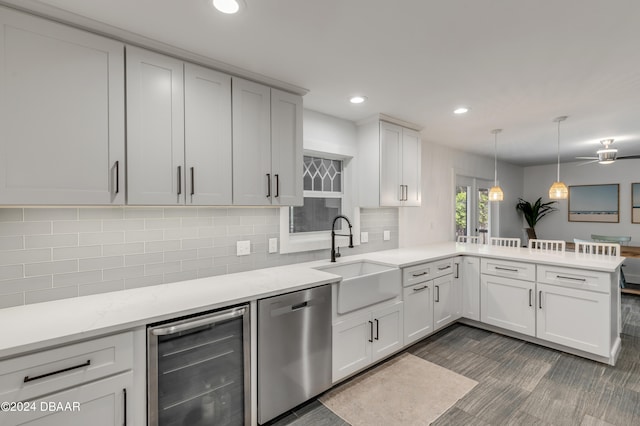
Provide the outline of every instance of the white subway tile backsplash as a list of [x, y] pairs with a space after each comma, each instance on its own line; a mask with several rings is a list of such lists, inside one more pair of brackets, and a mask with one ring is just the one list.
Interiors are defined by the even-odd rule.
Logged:
[[0, 294], [9, 294], [23, 291], [27, 291], [51, 288], [52, 286], [52, 275], [47, 275], [43, 276], [34, 277], [12, 280], [0, 281]]
[[78, 208], [24, 208], [24, 221], [43, 221], [66, 220], [78, 220]]
[[26, 277], [42, 275], [60, 274], [78, 271], [78, 260], [74, 259], [72, 260], [56, 261], [50, 262], [30, 263], [24, 265], [24, 273]]
[[52, 235], [28, 235], [24, 237], [25, 243], [25, 248], [29, 249], [33, 248], [60, 247], [69, 247], [78, 246], [78, 234], [54, 234]]
[[43, 234], [51, 234], [51, 222], [0, 222], [0, 236], [34, 235]]
[[96, 294], [111, 292], [117, 291], [124, 290], [124, 279], [110, 281], [98, 282], [100, 283], [83, 284], [79, 285], [78, 290], [78, 295], [80, 296]]
[[144, 219], [125, 219], [123, 220], [106, 220], [102, 221], [103, 231], [107, 232], [110, 231], [125, 231], [140, 230], [144, 230]]
[[0, 222], [18, 222], [23, 221], [23, 209], [19, 208], [0, 208]]
[[99, 233], [79, 233], [79, 246], [94, 245], [117, 244], [124, 243], [125, 232], [101, 232]]
[[61, 234], [84, 232], [98, 232], [102, 231], [102, 222], [98, 220], [89, 220], [85, 221], [53, 221], [53, 234]]
[[[279, 238], [280, 208], [192, 207], [152, 207], [48, 208], [20, 208], [0, 209], [0, 308], [77, 296], [108, 292], [300, 262], [328, 258], [327, 250], [287, 255], [267, 254], [267, 238]], [[347, 251], [352, 254], [397, 247], [398, 223], [398, 208], [383, 209], [361, 209], [361, 229], [369, 233], [369, 243]], [[237, 240], [248, 240], [251, 244], [251, 256], [236, 256]], [[391, 230], [392, 241], [382, 241], [382, 229]]]
[[9, 308], [9, 307], [18, 306], [24, 305], [24, 292], [17, 293], [9, 294], [4, 294], [0, 295], [0, 309]]
[[67, 248], [53, 248], [53, 260], [76, 259], [81, 259], [102, 256], [102, 246], [97, 245], [95, 246], [69, 247]]
[[0, 250], [18, 250], [24, 248], [24, 241], [25, 237], [21, 235], [16, 236], [0, 237]]
[[113, 244], [102, 245], [103, 255], [106, 256], [124, 255], [131, 254], [139, 254], [144, 253], [145, 243], [141, 242], [137, 242], [135, 243]]
[[52, 260], [51, 255], [51, 249], [47, 248], [48, 249], [34, 249], [18, 250], [4, 251], [0, 256], [0, 265], [9, 265], [31, 263], [47, 261]]
[[70, 286], [68, 287], [60, 287], [51, 289], [32, 291], [27, 291], [25, 294], [25, 304], [29, 304], [38, 303], [62, 299], [70, 298], [78, 296], [78, 286]]
[[163, 252], [158, 252], [154, 253], [142, 254], [132, 255], [128, 255], [124, 256], [125, 260], [125, 265], [128, 266], [142, 265], [156, 263], [162, 263], [164, 259], [164, 255]]
[[84, 208], [79, 210], [79, 219], [82, 220], [109, 219], [124, 219], [124, 209], [120, 207], [106, 207], [104, 208]]
[[65, 287], [71, 285], [76, 285], [89, 283], [93, 283], [102, 281], [103, 275], [101, 269], [96, 271], [76, 272], [72, 273], [60, 274], [53, 275], [53, 287]]
[[103, 276], [104, 280], [109, 281], [120, 279], [128, 279], [142, 277], [145, 275], [145, 267], [142, 265], [138, 265], [136, 266], [132, 266], [124, 267], [120, 268], [108, 269], [103, 270]]
[[15, 279], [24, 277], [23, 265], [8, 265], [6, 266], [0, 266], [0, 280], [4, 280]]
[[78, 259], [79, 265], [79, 271], [102, 270], [102, 269], [115, 268], [124, 266], [124, 256], [108, 256], [106, 257], [101, 257], [82, 259]]

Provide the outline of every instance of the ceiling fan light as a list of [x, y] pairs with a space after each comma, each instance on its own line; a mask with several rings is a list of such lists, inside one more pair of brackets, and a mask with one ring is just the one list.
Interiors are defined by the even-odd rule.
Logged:
[[568, 199], [568, 189], [565, 183], [561, 181], [557, 181], [552, 184], [549, 190], [549, 198], [555, 200], [564, 199]]
[[488, 196], [490, 202], [491, 201], [503, 201], [504, 197], [504, 195], [503, 191], [500, 186], [497, 186], [497, 185], [490, 188]]
[[617, 149], [602, 149], [598, 151], [597, 150], [598, 158], [598, 163], [601, 164], [609, 164], [613, 163], [616, 159], [617, 155]]
[[606, 165], [614, 163], [615, 160], [602, 160], [597, 162], [600, 164], [605, 165]]

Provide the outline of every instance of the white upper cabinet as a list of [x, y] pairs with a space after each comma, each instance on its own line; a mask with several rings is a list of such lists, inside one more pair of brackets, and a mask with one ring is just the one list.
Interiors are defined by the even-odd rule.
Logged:
[[232, 201], [231, 182], [232, 174], [231, 115], [231, 77], [225, 74], [187, 63], [185, 67], [185, 160], [186, 182], [186, 205], [230, 205]]
[[272, 201], [273, 205], [303, 205], [303, 200], [303, 131], [302, 118], [303, 112], [302, 97], [275, 89], [271, 89], [271, 169], [274, 176], [274, 190]]
[[228, 75], [135, 47], [127, 47], [128, 201], [131, 205], [173, 205], [177, 204], [198, 205], [231, 205], [231, 79]]
[[233, 126], [233, 204], [238, 205], [302, 205], [302, 97], [270, 88], [266, 86], [234, 77], [232, 82]]
[[121, 43], [62, 25], [6, 9], [0, 9], [0, 204], [34, 205], [39, 204], [65, 205], [70, 204], [124, 204], [124, 181], [125, 162], [124, 145], [124, 49]]
[[166, 205], [185, 204], [184, 135], [183, 62], [173, 58], [134, 47], [127, 46], [127, 109], [128, 205]]
[[360, 125], [358, 129], [358, 160], [360, 171], [359, 193], [360, 205], [366, 207], [391, 206], [421, 206], [421, 142], [419, 133], [415, 130], [385, 121], [373, 120]]

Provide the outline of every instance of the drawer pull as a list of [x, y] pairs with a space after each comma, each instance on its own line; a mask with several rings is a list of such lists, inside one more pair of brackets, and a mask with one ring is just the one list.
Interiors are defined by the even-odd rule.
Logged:
[[441, 271], [451, 268], [451, 265], [449, 265], [442, 267], [438, 267], [438, 270]]
[[422, 276], [427, 274], [427, 272], [423, 272], [419, 273], [416, 273], [418, 274], [414, 273], [412, 275], [413, 277], [417, 277]]
[[59, 370], [53, 372], [40, 375], [33, 377], [25, 376], [24, 379], [24, 383], [37, 380], [40, 379], [54, 375], [81, 368], [92, 365], [91, 364], [91, 360], [87, 360], [85, 363], [74, 366]]
[[425, 286], [414, 288], [413, 291], [416, 292], [421, 291], [429, 287], [426, 284]]
[[585, 279], [587, 278], [578, 278], [566, 276], [558, 275], [556, 275], [556, 278], [559, 279], [565, 279], [584, 282], [588, 281]]
[[512, 272], [518, 272], [519, 270], [515, 268], [508, 268], [496, 266], [495, 269], [498, 270], [502, 270]]

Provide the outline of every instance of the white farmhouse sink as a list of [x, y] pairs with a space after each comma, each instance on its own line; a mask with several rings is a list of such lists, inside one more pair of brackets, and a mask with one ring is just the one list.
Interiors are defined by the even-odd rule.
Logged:
[[338, 284], [337, 301], [337, 314], [343, 314], [378, 303], [398, 297], [401, 292], [401, 278], [400, 269], [365, 260], [347, 263], [317, 267], [316, 269], [321, 270], [341, 276], [343, 280]]

